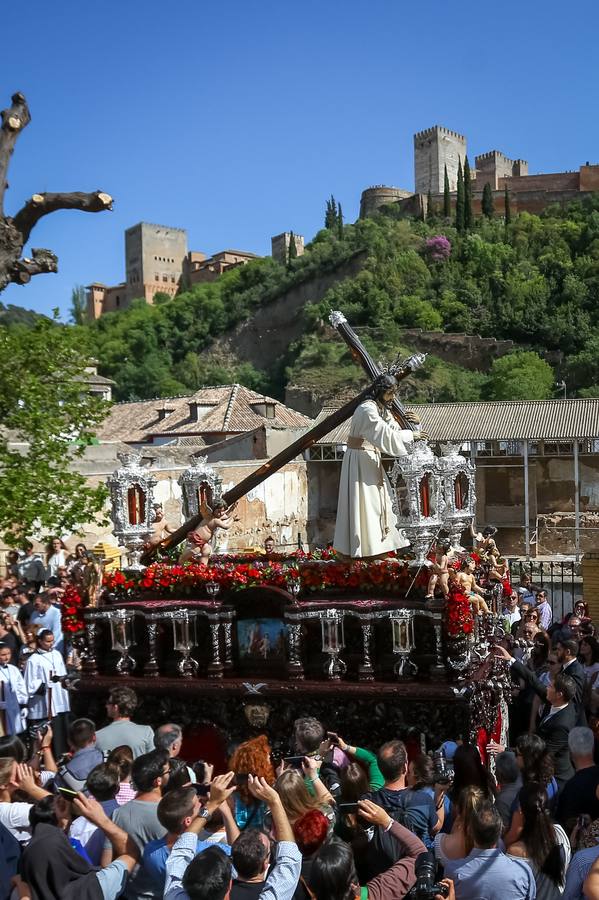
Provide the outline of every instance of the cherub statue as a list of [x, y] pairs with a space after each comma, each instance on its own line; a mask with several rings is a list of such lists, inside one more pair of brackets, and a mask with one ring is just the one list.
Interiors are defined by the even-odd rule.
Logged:
[[199, 508], [203, 518], [197, 528], [188, 533], [185, 547], [179, 559], [179, 563], [196, 562], [207, 566], [209, 558], [213, 551], [213, 538], [218, 528], [225, 530], [230, 529], [234, 522], [239, 520], [232, 516], [235, 505], [228, 507], [221, 501], [216, 501], [212, 509], [204, 500]]
[[167, 522], [164, 515], [162, 504], [158, 503], [153, 503], [154, 516], [151, 528], [151, 534], [148, 540], [144, 545], [144, 551], [158, 546], [169, 534], [173, 534], [175, 530]]

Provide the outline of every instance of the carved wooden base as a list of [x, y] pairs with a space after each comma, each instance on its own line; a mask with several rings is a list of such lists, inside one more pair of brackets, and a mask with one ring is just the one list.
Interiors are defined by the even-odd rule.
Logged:
[[[286, 749], [289, 745], [294, 718], [314, 715], [329, 730], [343, 734], [359, 745], [376, 749], [385, 741], [397, 738], [408, 739], [411, 733], [424, 733], [429, 747], [436, 748], [447, 738], [467, 737], [470, 725], [468, 701], [455, 696], [447, 682], [334, 682], [327, 679], [299, 681], [260, 679], [260, 683], [247, 685], [242, 679], [168, 678], [149, 679], [132, 675], [125, 683], [136, 690], [141, 701], [135, 717], [137, 722], [156, 726], [172, 720], [191, 732], [207, 723], [221, 732], [225, 747], [245, 740], [254, 733], [244, 712], [248, 704], [262, 703], [270, 710], [267, 723], [259, 727], [270, 739]], [[104, 699], [109, 690], [123, 679], [103, 677], [88, 679], [84, 677], [72, 700], [75, 714], [90, 716], [100, 725], [105, 723]]]

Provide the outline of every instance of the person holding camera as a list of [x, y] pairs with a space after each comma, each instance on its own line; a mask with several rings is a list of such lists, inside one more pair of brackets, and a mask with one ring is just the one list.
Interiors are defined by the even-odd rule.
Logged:
[[348, 896], [365, 897], [369, 900], [385, 900], [392, 897], [405, 897], [416, 881], [415, 863], [418, 856], [427, 852], [423, 843], [413, 832], [396, 821], [380, 806], [368, 799], [358, 801], [359, 816], [369, 825], [377, 828], [384, 833], [390, 833], [394, 839], [395, 860], [389, 868], [370, 880], [361, 889], [355, 867], [354, 855], [351, 847], [336, 837], [323, 844], [313, 860], [310, 873], [309, 887], [316, 900], [343, 900]]
[[20, 734], [25, 730], [25, 718], [24, 711], [28, 702], [28, 695], [22, 675], [16, 666], [11, 663], [11, 647], [4, 642], [0, 641], [0, 736]]
[[61, 756], [67, 749], [67, 727], [70, 708], [69, 694], [64, 684], [67, 674], [62, 654], [54, 648], [54, 636], [51, 630], [41, 629], [36, 636], [36, 650], [28, 658], [25, 667], [24, 680], [29, 699], [27, 717], [28, 725], [32, 735], [47, 724], [51, 724], [54, 736], [54, 752], [56, 757]]

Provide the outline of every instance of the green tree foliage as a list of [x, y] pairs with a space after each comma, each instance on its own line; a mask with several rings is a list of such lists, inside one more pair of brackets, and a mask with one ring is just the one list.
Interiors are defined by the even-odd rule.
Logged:
[[554, 374], [551, 366], [536, 353], [532, 351], [517, 351], [497, 359], [493, 362], [489, 378], [489, 393], [491, 398], [497, 400], [515, 400], [524, 399], [533, 400], [547, 399], [553, 396]]
[[432, 193], [429, 187], [427, 194], [427, 200], [426, 215], [425, 217], [427, 220], [434, 217], [434, 212], [432, 196]]
[[[337, 229], [322, 229], [289, 268], [267, 257], [226, 273], [213, 283], [197, 285], [160, 304], [151, 306], [140, 299], [121, 312], [108, 314], [80, 329], [89, 337], [91, 355], [100, 360], [100, 372], [117, 381], [115, 397], [122, 400], [189, 393], [206, 384], [241, 381], [275, 396], [283, 396], [286, 369], [299, 378], [295, 361], [303, 351], [302, 340], [288, 347], [283, 357], [246, 370], [235, 357], [225, 358], [215, 341], [263, 308], [275, 303], [288, 289], [302, 285], [307, 297], [326, 278], [332, 285], [321, 301], [304, 307], [305, 334], [320, 335], [332, 307], [341, 309], [354, 327], [375, 328], [399, 335], [407, 328], [462, 332], [514, 341], [518, 349], [560, 351], [563, 356], [560, 370], [572, 393], [582, 393], [599, 382], [599, 196], [535, 215], [520, 213], [506, 229], [502, 217], [480, 217], [469, 231], [458, 231], [447, 221], [424, 222], [401, 217], [397, 205], [390, 204], [374, 216], [344, 226], [342, 240]], [[458, 397], [451, 393], [461, 391], [473, 398], [485, 380], [455, 374], [440, 376], [444, 363], [439, 360], [433, 381], [420, 383], [420, 397]], [[442, 265], [432, 260], [426, 249], [428, 239], [444, 235], [451, 244], [451, 255]]]
[[471, 175], [468, 158], [466, 155], [465, 159], [463, 175], [464, 183], [464, 228], [467, 232], [472, 229], [473, 223], [472, 196]]
[[449, 179], [447, 170], [447, 166], [445, 164], [444, 169], [444, 188], [443, 211], [444, 218], [449, 219], [451, 216], [451, 199]]
[[340, 240], [342, 240], [344, 235], [344, 222], [342, 208], [340, 202], [338, 206], [337, 217], [337, 233]]
[[[0, 530], [6, 543], [15, 547], [29, 536], [77, 531], [80, 526], [93, 520], [103, 508], [106, 492], [104, 486], [89, 487], [84, 477], [73, 471], [71, 464], [73, 458], [81, 455], [93, 439], [94, 428], [106, 415], [108, 404], [90, 395], [84, 387], [84, 370], [89, 358], [83, 330], [58, 325], [41, 316], [33, 326], [0, 327]], [[14, 450], [15, 441], [23, 446]]]
[[462, 166], [460, 157], [458, 164], [457, 188], [456, 205], [456, 214], [455, 225], [458, 233], [463, 233], [465, 226], [465, 203], [464, 182]]
[[80, 285], [76, 285], [72, 290], [71, 294], [70, 317], [70, 321], [76, 325], [83, 325], [87, 319], [87, 301], [85, 288]]
[[492, 189], [490, 184], [488, 182], [484, 184], [482, 199], [482, 212], [484, 216], [490, 219], [494, 217], [494, 202]]

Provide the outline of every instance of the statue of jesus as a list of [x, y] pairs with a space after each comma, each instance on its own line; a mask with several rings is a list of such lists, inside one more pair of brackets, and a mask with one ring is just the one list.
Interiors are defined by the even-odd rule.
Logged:
[[[381, 453], [396, 457], [407, 455], [409, 445], [414, 441], [425, 437], [424, 433], [399, 428], [389, 409], [398, 388], [396, 379], [388, 374], [378, 379], [376, 396], [361, 403], [352, 416], [348, 440], [341, 471], [336, 524], [333, 546], [338, 553], [351, 558], [370, 558], [379, 557], [409, 544], [399, 529], [392, 508], [391, 486], [382, 464]], [[417, 423], [418, 419], [412, 414], [407, 414], [408, 420]]]

